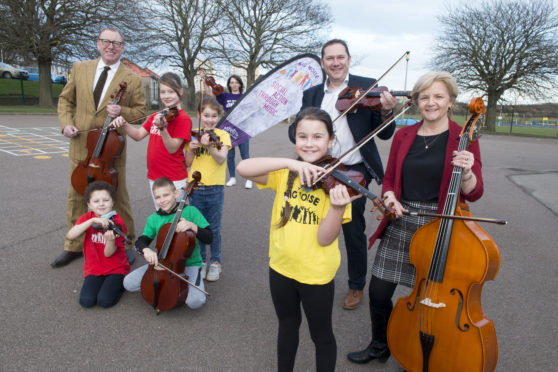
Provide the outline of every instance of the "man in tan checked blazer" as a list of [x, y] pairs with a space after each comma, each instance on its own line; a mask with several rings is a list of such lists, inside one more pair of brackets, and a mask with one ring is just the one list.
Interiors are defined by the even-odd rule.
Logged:
[[[120, 32], [114, 29], [107, 28], [100, 32], [97, 42], [97, 47], [100, 53], [100, 59], [74, 63], [70, 79], [60, 95], [58, 103], [58, 115], [63, 135], [70, 138], [70, 176], [79, 163], [87, 158], [87, 132], [79, 134], [77, 130], [84, 130], [103, 126], [107, 116], [114, 118], [121, 115], [129, 121], [144, 115], [145, 105], [145, 94], [140, 78], [121, 63], [120, 58], [124, 50], [124, 41]], [[134, 225], [126, 183], [126, 144], [119, 159], [116, 159], [114, 167], [118, 172], [118, 185], [114, 208], [122, 216], [131, 239], [135, 239]], [[74, 225], [79, 217], [87, 211], [87, 207], [82, 195], [76, 192], [70, 182], [67, 203], [67, 219], [68, 229]], [[65, 266], [73, 260], [82, 256], [82, 239], [77, 239], [73, 241], [66, 239], [64, 245], [64, 252], [52, 262], [51, 266], [55, 268]], [[104, 70], [106, 66], [110, 67], [105, 74], [106, 79], [97, 108], [95, 106], [93, 91]], [[119, 89], [119, 84], [123, 81], [127, 82], [127, 87], [124, 98], [116, 105], [110, 104], [112, 92]], [[129, 260], [132, 260], [131, 251], [127, 250]]]

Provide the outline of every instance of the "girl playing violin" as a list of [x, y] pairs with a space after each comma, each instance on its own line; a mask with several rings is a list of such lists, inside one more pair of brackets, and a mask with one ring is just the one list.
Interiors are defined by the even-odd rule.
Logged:
[[192, 126], [192, 121], [180, 107], [183, 90], [179, 76], [170, 72], [162, 75], [159, 81], [159, 92], [161, 101], [168, 110], [153, 113], [141, 127], [137, 128], [131, 125], [121, 116], [117, 117], [110, 125], [114, 127], [123, 127], [128, 135], [136, 141], [140, 141], [150, 134], [147, 152], [147, 164], [149, 184], [152, 197], [156, 210], [157, 206], [152, 191], [154, 181], [160, 177], [169, 177], [181, 193], [178, 198], [182, 198], [182, 189], [186, 184], [188, 174], [186, 168], [183, 147], [184, 142], [190, 141], [190, 134]]
[[209, 222], [213, 235], [213, 240], [210, 247], [210, 260], [208, 269], [206, 248], [204, 244], [200, 245], [203, 262], [202, 267], [202, 278], [208, 281], [217, 281], [221, 272], [221, 222], [224, 199], [224, 186], [226, 174], [226, 164], [227, 154], [231, 146], [230, 136], [227, 132], [215, 128], [220, 116], [220, 106], [214, 97], [204, 97], [199, 105], [197, 115], [204, 130], [199, 135], [199, 140], [194, 139], [185, 146], [186, 152], [186, 165], [190, 167], [190, 174], [199, 171], [202, 175], [202, 182], [192, 194], [190, 198], [191, 205], [197, 207]]
[[334, 295], [334, 277], [340, 264], [340, 252], [338, 248], [338, 237], [342, 224], [351, 221], [351, 198], [345, 185], [338, 185], [329, 190], [329, 195], [322, 189], [296, 189], [302, 184], [310, 186], [325, 169], [312, 163], [324, 157], [331, 146], [334, 138], [332, 122], [328, 113], [314, 106], [299, 112], [294, 123], [295, 148], [300, 160], [284, 158], [252, 158], [241, 161], [236, 168], [240, 175], [257, 182], [258, 187], [276, 191], [271, 220], [269, 278], [271, 295], [279, 323], [278, 338], [278, 371], [293, 371], [298, 344], [302, 301], [311, 336], [316, 348], [316, 371], [334, 371], [336, 362], [336, 343], [332, 327], [332, 314]]
[[457, 85], [453, 77], [447, 72], [430, 72], [419, 78], [412, 91], [412, 98], [422, 116], [422, 121], [412, 126], [402, 128], [395, 133], [391, 147], [383, 184], [382, 191], [386, 206], [392, 206], [398, 218], [390, 222], [386, 217], [382, 220], [378, 228], [369, 241], [370, 247], [377, 239], [381, 239], [374, 261], [369, 289], [372, 340], [366, 349], [348, 354], [348, 359], [355, 363], [365, 363], [374, 359], [384, 362], [389, 358], [390, 352], [387, 342], [387, 325], [393, 306], [391, 299], [398, 284], [412, 288], [415, 280], [415, 268], [409, 261], [409, 247], [413, 234], [423, 225], [434, 217], [418, 217], [403, 215], [403, 212], [442, 213], [454, 165], [463, 168], [463, 176], [460, 188], [460, 198], [469, 201], [475, 201], [483, 195], [480, 152], [478, 141], [472, 142], [467, 150], [457, 152], [461, 127], [450, 119], [451, 108], [454, 103], [458, 93]]
[[84, 234], [83, 246], [84, 258], [84, 282], [80, 293], [79, 302], [82, 307], [91, 307], [96, 304], [105, 308], [110, 307], [116, 304], [124, 291], [123, 284], [124, 275], [128, 274], [130, 268], [124, 248], [124, 243], [122, 237], [117, 237], [113, 231], [108, 228], [105, 232], [94, 229], [94, 223], [106, 229], [110, 224], [117, 224], [122, 232], [126, 234], [126, 227], [121, 217], [113, 210], [115, 191], [113, 186], [103, 181], [94, 181], [85, 188], [84, 199], [86, 200], [89, 211], [80, 217], [66, 235], [67, 239], [73, 240]]

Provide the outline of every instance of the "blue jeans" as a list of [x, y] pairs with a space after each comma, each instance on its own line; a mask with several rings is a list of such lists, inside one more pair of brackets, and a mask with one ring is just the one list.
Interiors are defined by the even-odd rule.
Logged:
[[[227, 158], [227, 165], [230, 178], [235, 177], [235, 147], [234, 147], [228, 151]], [[240, 151], [241, 158], [244, 159], [248, 159], [249, 157], [249, 141], [246, 141], [246, 142], [239, 144], [238, 147]]]
[[[190, 205], [195, 206], [199, 210], [209, 223], [209, 227], [212, 231], [213, 237], [210, 249], [211, 256], [210, 259], [210, 263], [218, 262], [221, 263], [221, 222], [224, 199], [224, 185], [215, 185], [213, 186], [198, 186], [198, 189], [193, 192], [190, 201]], [[200, 245], [201, 255], [204, 262], [206, 261], [206, 245], [199, 242]]]

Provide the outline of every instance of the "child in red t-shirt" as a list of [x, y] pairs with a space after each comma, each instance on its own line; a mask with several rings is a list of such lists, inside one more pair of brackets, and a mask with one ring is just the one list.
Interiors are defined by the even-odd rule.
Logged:
[[178, 75], [169, 72], [162, 75], [159, 81], [159, 92], [161, 101], [167, 109], [176, 107], [176, 110], [166, 112], [178, 112], [175, 118], [166, 122], [163, 112], [157, 112], [151, 115], [141, 128], [130, 125], [121, 115], [110, 124], [114, 127], [123, 127], [127, 134], [137, 142], [150, 135], [147, 152], [147, 165], [150, 190], [156, 210], [158, 208], [153, 196], [152, 187], [155, 180], [161, 177], [166, 177], [172, 180], [176, 187], [181, 193], [178, 198], [182, 198], [182, 189], [187, 183], [187, 171], [183, 148], [184, 143], [190, 141], [192, 122], [188, 115], [180, 107], [183, 90], [181, 81]]
[[103, 181], [95, 181], [88, 185], [85, 190], [84, 197], [90, 210], [80, 217], [72, 228], [67, 233], [67, 238], [73, 240], [85, 233], [83, 245], [84, 259], [84, 282], [80, 293], [79, 304], [84, 307], [91, 307], [97, 304], [102, 307], [110, 307], [116, 304], [124, 291], [123, 284], [124, 277], [131, 270], [125, 252], [123, 238], [115, 235], [114, 231], [108, 228], [105, 232], [93, 228], [93, 224], [101, 225], [105, 230], [110, 225], [116, 225], [125, 235], [126, 229], [123, 219], [113, 210], [115, 190], [113, 186]]

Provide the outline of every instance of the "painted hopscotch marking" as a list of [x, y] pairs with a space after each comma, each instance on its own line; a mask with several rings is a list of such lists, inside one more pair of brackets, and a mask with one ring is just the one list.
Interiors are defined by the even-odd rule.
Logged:
[[44, 159], [49, 157], [37, 157], [50, 154], [66, 154], [69, 150], [69, 142], [60, 132], [60, 127], [48, 127], [22, 128], [18, 129], [0, 125], [0, 151], [15, 156], [32, 156], [38, 159]]

